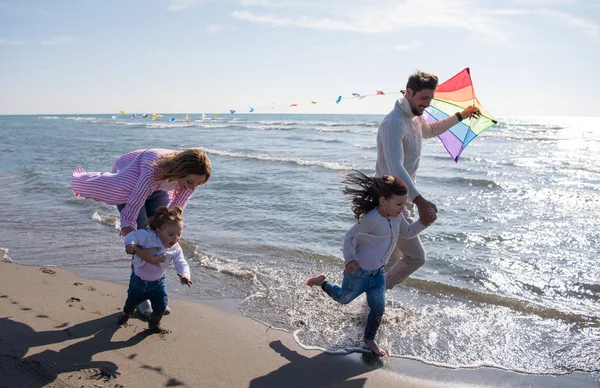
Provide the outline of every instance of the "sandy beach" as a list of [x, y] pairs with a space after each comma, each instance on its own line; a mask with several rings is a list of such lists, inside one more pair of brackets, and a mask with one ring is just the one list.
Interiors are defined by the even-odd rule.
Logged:
[[132, 318], [126, 327], [117, 327], [116, 320], [126, 294], [126, 288], [118, 284], [81, 278], [70, 272], [56, 267], [23, 266], [5, 259], [0, 264], [0, 355], [1, 387], [153, 387], [176, 386], [201, 387], [373, 387], [377, 386], [426, 387], [489, 387], [493, 386], [552, 387], [585, 386], [593, 383], [588, 375], [552, 376], [533, 376], [492, 369], [459, 370], [434, 367], [417, 361], [398, 359], [384, 359], [356, 354], [337, 356], [300, 348], [289, 333], [273, 329], [222, 306], [171, 298], [173, 313], [163, 319], [163, 326], [171, 332], [164, 334], [150, 334], [144, 321]]

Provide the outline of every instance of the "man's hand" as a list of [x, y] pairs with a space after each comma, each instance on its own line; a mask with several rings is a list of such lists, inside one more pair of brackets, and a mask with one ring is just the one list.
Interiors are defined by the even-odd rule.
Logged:
[[359, 267], [359, 264], [357, 260], [353, 260], [346, 264], [345, 268], [347, 273], [352, 275], [353, 274], [356, 272]]
[[188, 287], [191, 287], [192, 281], [186, 276], [178, 273], [177, 275], [181, 278], [180, 279], [181, 283], [184, 284], [188, 285]]
[[135, 246], [135, 254], [141, 258], [148, 263], [156, 266], [160, 266], [160, 264], [165, 258], [164, 254], [157, 256], [153, 256], [152, 254], [161, 250], [158, 248], [142, 248], [139, 246]]
[[437, 218], [436, 214], [438, 211], [436, 205], [426, 200], [420, 195], [414, 199], [413, 203], [417, 206], [420, 220], [423, 225], [428, 226], [434, 222]]
[[469, 106], [460, 113], [460, 114], [463, 119], [464, 120], [468, 118], [473, 117], [477, 120], [480, 116], [481, 114], [480, 109], [474, 106]]

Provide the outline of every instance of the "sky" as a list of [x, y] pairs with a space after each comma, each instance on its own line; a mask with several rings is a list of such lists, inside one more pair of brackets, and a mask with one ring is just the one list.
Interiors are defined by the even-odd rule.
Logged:
[[[332, 103], [339, 95], [372, 94], [378, 89], [391, 94], [405, 88], [408, 76], [417, 69], [436, 74], [442, 82], [469, 66], [477, 97], [493, 116], [600, 116], [597, 92], [600, 88], [600, 2], [593, 0], [183, 0], [103, 0], [71, 1], [0, 0], [0, 114], [12, 114], [129, 113], [156, 113], [247, 112], [251, 106], [263, 113], [359, 113], [382, 114], [390, 111], [397, 95], [370, 97], [362, 100], [345, 98], [338, 104]], [[313, 105], [310, 101], [331, 101]]]

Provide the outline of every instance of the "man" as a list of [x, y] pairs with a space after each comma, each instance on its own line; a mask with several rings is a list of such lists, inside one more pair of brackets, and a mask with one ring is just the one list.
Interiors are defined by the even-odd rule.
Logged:
[[[430, 138], [438, 136], [459, 122], [473, 115], [477, 117], [480, 113], [478, 108], [472, 106], [446, 119], [429, 125], [422, 117], [425, 108], [429, 107], [438, 83], [438, 78], [432, 74], [417, 71], [409, 77], [406, 87], [406, 94], [398, 99], [393, 110], [380, 123], [377, 136], [377, 150], [376, 176], [386, 174], [396, 176], [404, 181], [409, 189], [409, 201], [406, 206], [404, 214], [411, 221], [413, 214], [413, 204], [417, 206], [420, 220], [424, 225], [429, 225], [437, 219], [437, 208], [435, 204], [425, 199], [415, 186], [415, 177], [420, 161], [422, 142], [422, 138]], [[389, 290], [405, 279], [424, 264], [426, 256], [425, 251], [419, 237], [411, 239], [398, 238], [395, 252], [386, 266], [386, 286]]]

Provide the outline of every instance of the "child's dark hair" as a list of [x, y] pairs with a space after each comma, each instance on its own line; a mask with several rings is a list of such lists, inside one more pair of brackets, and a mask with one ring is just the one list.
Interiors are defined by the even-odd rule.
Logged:
[[150, 229], [155, 230], [161, 227], [166, 224], [170, 223], [183, 222], [183, 209], [177, 206], [170, 209], [164, 206], [158, 207], [155, 215], [149, 218], [148, 223]]
[[210, 161], [206, 153], [199, 149], [188, 149], [183, 151], [179, 151], [164, 155], [155, 162], [153, 165], [161, 170], [155, 178], [157, 180], [162, 180], [174, 178], [182, 178], [188, 175], [206, 175], [206, 180], [202, 184], [207, 182], [211, 175], [212, 169]]
[[352, 195], [352, 209], [356, 218], [360, 220], [360, 217], [378, 206], [380, 197], [390, 198], [394, 195], [402, 196], [408, 194], [408, 189], [405, 183], [399, 178], [389, 175], [384, 175], [380, 177], [370, 177], [359, 171], [355, 171], [346, 176], [343, 183], [350, 185], [345, 187], [343, 194]]

